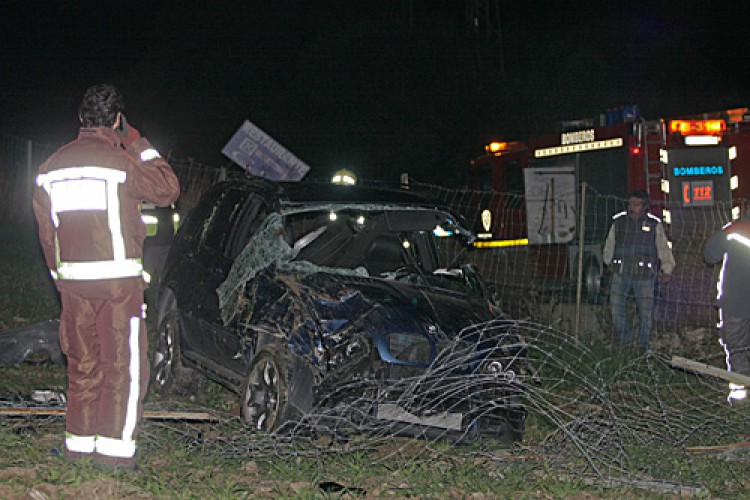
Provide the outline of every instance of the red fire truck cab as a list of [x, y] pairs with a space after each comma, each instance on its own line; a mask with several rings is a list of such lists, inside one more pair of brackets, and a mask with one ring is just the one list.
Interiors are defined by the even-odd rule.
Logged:
[[601, 298], [603, 274], [602, 249], [613, 215], [624, 209], [628, 192], [638, 189], [646, 190], [651, 202], [650, 210], [669, 225], [694, 218], [686, 216], [702, 209], [718, 210], [726, 220], [739, 217], [750, 191], [750, 119], [747, 108], [736, 109], [672, 120], [647, 120], [640, 116], [637, 105], [611, 110], [595, 119], [564, 122], [557, 133], [530, 137], [526, 142], [493, 142], [487, 145], [485, 154], [471, 161], [472, 188], [478, 192], [473, 204], [479, 248], [522, 248], [536, 257], [535, 276], [553, 287], [581, 286], [583, 298], [596, 302]]

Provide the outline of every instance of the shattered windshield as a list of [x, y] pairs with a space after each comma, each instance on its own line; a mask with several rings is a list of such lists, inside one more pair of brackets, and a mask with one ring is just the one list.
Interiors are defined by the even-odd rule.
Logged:
[[[327, 205], [322, 206], [287, 209], [283, 214], [271, 213], [236, 259], [227, 278], [217, 290], [223, 314], [232, 311], [244, 284], [262, 270], [274, 263], [279, 271], [305, 274], [319, 272], [365, 276], [404, 281], [465, 291], [464, 277], [461, 268], [462, 258], [474, 236], [447, 212], [418, 208], [389, 207], [377, 205], [357, 206]], [[223, 320], [229, 322], [231, 314]]]
[[416, 274], [429, 274], [446, 272], [457, 265], [460, 253], [465, 250], [469, 233], [460, 227], [448, 213], [436, 210], [418, 209], [397, 209], [372, 206], [367, 208], [331, 206], [310, 210], [291, 212], [283, 218], [284, 238], [292, 248], [295, 262], [305, 261], [316, 266], [355, 271], [369, 276], [386, 277], [394, 273], [401, 275]]

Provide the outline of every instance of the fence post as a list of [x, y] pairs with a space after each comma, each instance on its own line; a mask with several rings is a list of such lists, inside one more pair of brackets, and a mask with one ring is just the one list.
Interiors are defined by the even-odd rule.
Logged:
[[16, 218], [24, 224], [29, 222], [31, 211], [31, 200], [33, 192], [34, 177], [33, 166], [33, 140], [26, 140], [26, 162], [25, 175], [18, 179], [21, 183], [20, 187], [20, 193], [15, 197], [17, 204], [15, 207], [11, 207], [11, 211], [17, 213]]
[[581, 198], [579, 218], [579, 228], [578, 255], [576, 301], [575, 330], [576, 339], [579, 339], [580, 333], [581, 302], [582, 294], [583, 259], [583, 254], [585, 230], [586, 198], [586, 193], [587, 185], [584, 181], [581, 186]]

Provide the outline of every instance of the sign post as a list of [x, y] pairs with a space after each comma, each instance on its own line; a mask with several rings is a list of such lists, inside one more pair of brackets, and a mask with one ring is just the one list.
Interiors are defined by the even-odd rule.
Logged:
[[221, 152], [235, 163], [253, 175], [276, 181], [300, 181], [311, 168], [258, 127], [247, 119], [224, 147]]

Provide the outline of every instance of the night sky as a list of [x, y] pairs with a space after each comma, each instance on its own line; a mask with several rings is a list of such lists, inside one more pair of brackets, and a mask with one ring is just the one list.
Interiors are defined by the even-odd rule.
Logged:
[[594, 117], [612, 107], [637, 103], [646, 118], [669, 117], [750, 105], [749, 2], [499, 1], [500, 35], [471, 27], [467, 6], [497, 2], [445, 0], [174, 2], [18, 2], [14, 0], [0, 2], [0, 132], [58, 146], [76, 137], [77, 108], [84, 90], [91, 84], [110, 81], [124, 92], [128, 119], [163, 152], [217, 166], [230, 164], [220, 150], [246, 118], [253, 122], [311, 166], [310, 176], [327, 176], [337, 168], [348, 167], [363, 178], [395, 181], [403, 171], [424, 182], [457, 180], [491, 137], [523, 141], [529, 134], [555, 132], [560, 120]]

